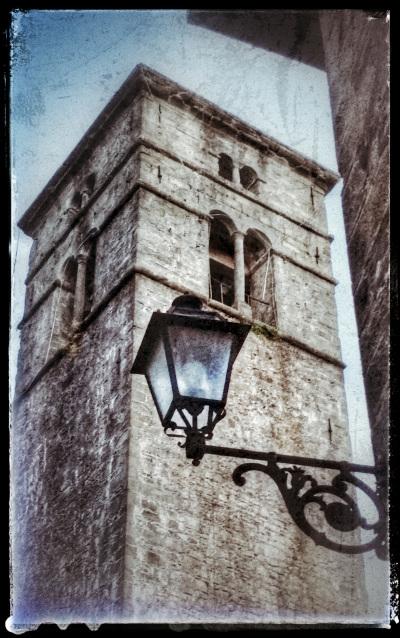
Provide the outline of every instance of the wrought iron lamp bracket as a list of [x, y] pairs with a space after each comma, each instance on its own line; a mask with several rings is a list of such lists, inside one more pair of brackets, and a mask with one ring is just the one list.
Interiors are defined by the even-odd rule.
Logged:
[[[279, 489], [291, 517], [298, 527], [317, 544], [335, 551], [351, 554], [358, 554], [371, 550], [375, 550], [378, 557], [382, 559], [387, 559], [386, 538], [384, 520], [384, 513], [379, 496], [363, 481], [352, 473], [357, 471], [357, 466], [352, 467], [351, 464], [344, 464], [337, 475], [332, 479], [331, 484], [319, 484], [317, 480], [302, 468], [296, 465], [289, 467], [279, 467], [278, 457], [274, 456], [266, 463], [247, 463], [237, 466], [231, 477], [237, 486], [243, 486], [246, 480], [244, 475], [250, 471], [260, 471], [271, 477]], [[331, 540], [326, 533], [318, 530], [306, 514], [306, 507], [312, 503], [317, 504], [325, 519], [326, 523], [337, 532], [346, 533], [353, 532], [358, 529], [371, 530], [375, 536], [367, 542], [356, 544]], [[361, 514], [354, 495], [350, 495], [347, 490], [351, 485], [365, 493], [374, 504], [378, 517], [376, 522], [369, 523]], [[314, 468], [321, 468], [317, 459], [312, 459]], [[334, 498], [328, 502], [324, 499], [329, 495]]]
[[[206, 444], [204, 432], [186, 431], [186, 441], [178, 446], [186, 448], [186, 457], [192, 459], [193, 465], [198, 465], [205, 454], [250, 459], [261, 462], [244, 463], [236, 467], [232, 474], [232, 479], [236, 485], [243, 486], [246, 482], [245, 474], [251, 471], [258, 471], [268, 475], [276, 483], [291, 517], [298, 527], [318, 545], [341, 553], [358, 554], [375, 549], [377, 557], [383, 560], [387, 559], [387, 539], [386, 514], [380, 492], [379, 473], [376, 467], [305, 457], [301, 457], [215, 446]], [[315, 517], [313, 521], [306, 509], [312, 504], [318, 506], [318, 511], [323, 514], [322, 526], [326, 531], [327, 525], [337, 533], [346, 534], [360, 530], [368, 530], [374, 534], [373, 538], [367, 542], [359, 542], [352, 536], [352, 542], [344, 542], [329, 538], [325, 531], [317, 529]], [[349, 488], [361, 490], [372, 502], [375, 508], [377, 518], [375, 522], [370, 523], [361, 514], [354, 494], [349, 494]], [[307, 472], [303, 467], [308, 467], [319, 470], [325, 469], [338, 471], [329, 483], [320, 483], [315, 476]], [[375, 491], [364, 481], [354, 475], [361, 473], [377, 475], [377, 486]]]
[[[236, 485], [243, 486], [246, 481], [245, 475], [251, 471], [259, 471], [271, 477], [281, 494], [291, 517], [298, 527], [317, 544], [335, 551], [352, 554], [374, 550], [379, 558], [386, 559], [387, 521], [384, 495], [386, 491], [385, 473], [382, 468], [335, 461], [213, 446], [206, 443], [212, 438], [215, 426], [225, 415], [225, 407], [233, 364], [252, 325], [223, 320], [217, 313], [203, 309], [201, 300], [194, 295], [181, 295], [174, 300], [170, 309], [166, 313], [154, 312], [151, 318], [131, 371], [136, 374], [145, 374], [165, 432], [169, 436], [182, 438], [178, 445], [186, 450], [186, 456], [197, 466], [205, 454], [211, 454], [252, 460], [236, 467], [231, 477]], [[362, 517], [355, 493], [358, 489], [374, 505], [377, 519], [371, 523]], [[194, 382], [194, 387], [182, 383], [183, 368], [188, 365], [188, 377], [193, 362], [198, 364], [206, 383]], [[376, 483], [375, 490], [359, 478], [360, 473], [375, 475]], [[363, 530], [374, 536], [371, 540], [359, 539]], [[221, 358], [215, 349], [218, 340], [225, 355]], [[320, 470], [334, 470], [336, 475], [327, 477]], [[160, 381], [158, 367], [165, 372]], [[194, 334], [196, 347], [190, 345]], [[313, 468], [313, 474], [309, 473], [303, 468]], [[346, 542], [342, 542], [343, 534], [348, 536]], [[213, 366], [218, 359], [220, 364]], [[181, 388], [186, 388], [186, 395]]]

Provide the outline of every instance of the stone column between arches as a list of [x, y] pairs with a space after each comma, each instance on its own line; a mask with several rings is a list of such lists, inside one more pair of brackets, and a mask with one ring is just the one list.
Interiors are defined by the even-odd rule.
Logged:
[[234, 244], [234, 307], [239, 311], [250, 318], [252, 315], [251, 307], [245, 302], [245, 272], [244, 249], [244, 240], [245, 236], [243, 232], [236, 230], [231, 233]]
[[76, 326], [82, 321], [84, 315], [86, 291], [85, 288], [88, 254], [84, 253], [80, 253], [77, 257], [77, 273], [75, 293], [75, 298], [73, 314], [73, 325]]

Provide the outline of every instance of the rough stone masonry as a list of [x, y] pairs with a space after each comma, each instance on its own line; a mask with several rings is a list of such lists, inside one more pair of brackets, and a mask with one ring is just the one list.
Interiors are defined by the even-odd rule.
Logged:
[[[319, 548], [293, 524], [275, 484], [264, 475], [253, 473], [241, 489], [232, 483], [233, 459], [208, 457], [195, 469], [172, 439], [165, 438], [145, 380], [129, 372], [153, 310], [167, 311], [173, 299], [185, 292], [194, 293], [228, 320], [252, 323], [252, 329], [234, 366], [225, 419], [216, 428], [214, 444], [341, 460], [351, 458], [330, 255], [330, 244], [323, 199], [338, 177], [148, 68], [139, 65], [129, 77], [20, 221], [20, 227], [34, 239], [28, 277], [12, 435], [12, 504], [13, 618], [18, 624], [86, 622], [237, 623], [363, 622], [367, 612], [362, 558]], [[235, 301], [228, 301], [229, 286], [235, 286]], [[210, 274], [218, 283], [213, 289]]]
[[386, 469], [389, 464], [388, 454], [389, 442], [389, 266], [389, 85], [389, 15], [382, 12], [343, 10], [341, 11], [320, 11], [320, 22], [333, 111], [338, 161], [344, 181], [343, 208], [352, 281], [372, 439], [376, 463]]

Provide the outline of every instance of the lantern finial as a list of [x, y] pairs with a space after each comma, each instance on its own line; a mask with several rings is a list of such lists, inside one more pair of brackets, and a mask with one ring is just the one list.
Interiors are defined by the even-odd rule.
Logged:
[[168, 312], [173, 312], [176, 310], [181, 311], [186, 309], [189, 310], [201, 311], [203, 306], [201, 299], [194, 295], [184, 294], [174, 299], [172, 303], [171, 307]]

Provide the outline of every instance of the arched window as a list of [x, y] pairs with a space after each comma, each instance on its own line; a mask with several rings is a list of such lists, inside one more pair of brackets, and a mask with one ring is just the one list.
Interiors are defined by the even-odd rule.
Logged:
[[72, 208], [79, 210], [81, 210], [80, 209], [82, 205], [82, 194], [78, 191], [76, 191], [71, 201], [71, 204]]
[[253, 319], [256, 319], [272, 326], [276, 326], [276, 312], [274, 294], [274, 288], [273, 265], [271, 245], [269, 241], [260, 231], [251, 230], [246, 233], [244, 243], [245, 275], [245, 294], [246, 302], [251, 306]]
[[95, 173], [91, 173], [85, 180], [81, 188], [75, 191], [71, 201], [71, 207], [79, 211], [87, 202], [90, 198], [93, 193], [95, 185], [96, 179]]
[[94, 291], [95, 268], [96, 260], [96, 241], [91, 240], [88, 250], [86, 266], [85, 281], [85, 301], [83, 314], [84, 318], [90, 311], [93, 305]]
[[59, 350], [67, 345], [72, 334], [73, 326], [74, 304], [75, 293], [77, 274], [77, 263], [74, 257], [70, 257], [64, 263], [61, 269], [59, 277], [59, 285], [56, 290], [53, 299], [51, 311], [51, 318], [48, 343], [45, 358], [45, 362]]
[[94, 275], [96, 255], [96, 245], [94, 240], [97, 230], [93, 229], [82, 244], [81, 249], [76, 258], [71, 256], [65, 261], [59, 276], [59, 285], [53, 305], [51, 316], [51, 329], [48, 348], [46, 354], [46, 360], [60, 348], [65, 347], [80, 324], [90, 311], [93, 303], [94, 285]]
[[239, 171], [241, 185], [246, 189], [256, 193], [258, 188], [258, 178], [257, 174], [254, 169], [248, 166], [243, 166]]
[[234, 301], [234, 248], [230, 230], [227, 224], [227, 218], [222, 214], [215, 213], [211, 222], [209, 249], [210, 285], [210, 297], [226, 305], [232, 306]]
[[85, 181], [82, 191], [82, 197], [81, 206], [84, 206], [90, 198], [94, 190], [95, 185], [96, 177], [94, 173], [93, 173], [89, 175]]
[[93, 228], [87, 233], [87, 226], [84, 220], [81, 226], [80, 238], [81, 238], [78, 248], [77, 263], [77, 271], [74, 306], [73, 319], [76, 328], [89, 313], [93, 304], [96, 254], [96, 241], [97, 229]]
[[95, 173], [91, 173], [87, 178], [85, 181], [85, 190], [89, 192], [89, 194], [92, 194], [94, 190], [96, 180], [96, 176]]
[[226, 154], [221, 153], [219, 157], [219, 175], [227, 180], [232, 181], [233, 177], [233, 162], [231, 157]]
[[56, 322], [58, 314], [58, 329], [56, 332], [62, 341], [67, 341], [71, 335], [74, 310], [74, 304], [77, 274], [77, 260], [73, 257], [69, 257], [65, 263], [61, 271], [60, 282], [60, 296], [58, 306], [58, 310], [56, 307], [56, 314], [55, 318]]

